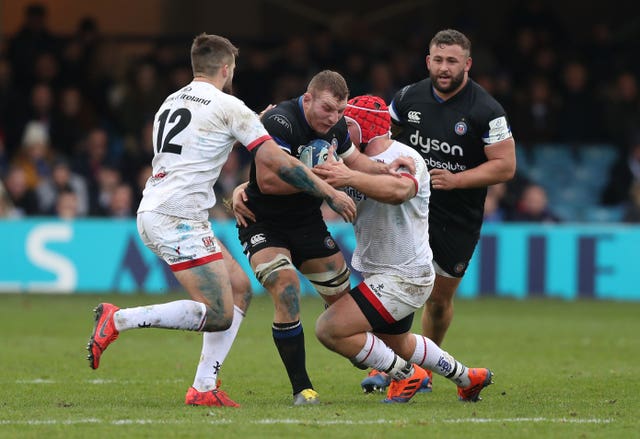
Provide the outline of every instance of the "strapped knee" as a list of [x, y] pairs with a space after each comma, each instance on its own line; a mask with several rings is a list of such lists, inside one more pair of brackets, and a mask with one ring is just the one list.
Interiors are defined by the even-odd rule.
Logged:
[[349, 278], [350, 272], [345, 262], [339, 270], [333, 270], [321, 273], [309, 273], [304, 275], [319, 293], [326, 296], [332, 296], [340, 293], [350, 286]]
[[277, 254], [271, 261], [257, 265], [254, 271], [257, 279], [263, 286], [264, 283], [272, 273], [282, 270], [295, 270], [295, 267], [289, 257], [283, 254]]

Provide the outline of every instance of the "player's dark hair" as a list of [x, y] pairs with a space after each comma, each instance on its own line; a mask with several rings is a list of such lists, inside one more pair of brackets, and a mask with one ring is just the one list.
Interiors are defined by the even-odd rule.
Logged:
[[463, 33], [453, 29], [444, 29], [446, 30], [439, 31], [432, 39], [429, 45], [429, 47], [444, 45], [446, 46], [457, 45], [461, 46], [463, 50], [467, 51], [467, 56], [471, 56], [471, 42]]
[[309, 83], [307, 89], [308, 93], [313, 93], [315, 91], [330, 91], [333, 95], [333, 96], [339, 100], [343, 100], [348, 98], [349, 90], [346, 82], [343, 76], [335, 71], [327, 70], [323, 70], [314, 76]]
[[214, 76], [223, 65], [232, 63], [239, 53], [238, 49], [226, 38], [216, 35], [202, 33], [194, 38], [191, 48], [191, 61], [194, 76], [198, 74], [209, 76]]

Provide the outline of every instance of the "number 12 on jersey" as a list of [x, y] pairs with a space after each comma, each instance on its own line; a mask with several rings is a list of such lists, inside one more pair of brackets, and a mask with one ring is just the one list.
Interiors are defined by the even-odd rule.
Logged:
[[[158, 118], [159, 125], [157, 134], [156, 145], [157, 153], [163, 152], [168, 153], [181, 154], [182, 149], [182, 145], [174, 143], [171, 143], [172, 139], [187, 127], [191, 120], [192, 116], [190, 111], [185, 108], [180, 108], [171, 113], [169, 108], [161, 113]], [[164, 133], [167, 121], [171, 124], [175, 123], [175, 125], [170, 129], [165, 138]]]

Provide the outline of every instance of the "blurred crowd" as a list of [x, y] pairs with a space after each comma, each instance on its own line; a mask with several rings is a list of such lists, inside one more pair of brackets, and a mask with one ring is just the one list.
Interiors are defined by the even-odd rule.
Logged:
[[[89, 217], [134, 217], [144, 184], [151, 172], [153, 115], [165, 96], [192, 81], [188, 52], [192, 38], [146, 39], [143, 49], [126, 58], [124, 65], [113, 66], [105, 53], [132, 45], [131, 41], [102, 35], [97, 19], [83, 18], [72, 35], [56, 35], [48, 29], [46, 7], [34, 3], [25, 9], [24, 23], [18, 32], [0, 41], [0, 217], [48, 215], [64, 218]], [[518, 147], [528, 154], [540, 143], [561, 143], [572, 149], [591, 142], [615, 145], [620, 160], [613, 166], [612, 179], [601, 194], [601, 204], [629, 206], [626, 221], [640, 221], [640, 113], [638, 39], [621, 37], [619, 32], [604, 20], [591, 23], [582, 36], [567, 35], [559, 21], [536, 0], [515, 3], [500, 41], [483, 41], [481, 29], [462, 23], [458, 27], [471, 38], [474, 61], [470, 76], [494, 95], [507, 111]], [[309, 78], [320, 69], [335, 69], [345, 76], [352, 95], [372, 93], [389, 101], [398, 88], [426, 77], [425, 56], [429, 40], [438, 29], [410, 29], [400, 41], [383, 37], [365, 25], [353, 25], [351, 31], [338, 33], [320, 27], [306, 33], [268, 41], [233, 41], [240, 49], [233, 93], [256, 111], [303, 93]], [[558, 216], [550, 209], [544, 187], [519, 173], [511, 183], [490, 188], [486, 206], [486, 221], [516, 221], [559, 222]], [[247, 179], [249, 159], [247, 151], [237, 147], [232, 154], [215, 189], [219, 200], [227, 199], [235, 185]], [[217, 220], [231, 217], [221, 201], [211, 214]]]

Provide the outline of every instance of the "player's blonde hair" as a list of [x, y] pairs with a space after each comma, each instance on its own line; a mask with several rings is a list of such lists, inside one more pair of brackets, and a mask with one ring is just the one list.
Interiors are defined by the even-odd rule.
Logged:
[[238, 50], [227, 38], [216, 35], [202, 33], [194, 38], [191, 48], [191, 62], [194, 75], [214, 76], [222, 66], [231, 64], [239, 54]]
[[323, 70], [314, 76], [309, 83], [307, 88], [307, 92], [312, 93], [322, 91], [328, 91], [332, 93], [334, 97], [340, 100], [348, 99], [349, 91], [347, 84], [343, 76], [337, 72], [329, 70]]

